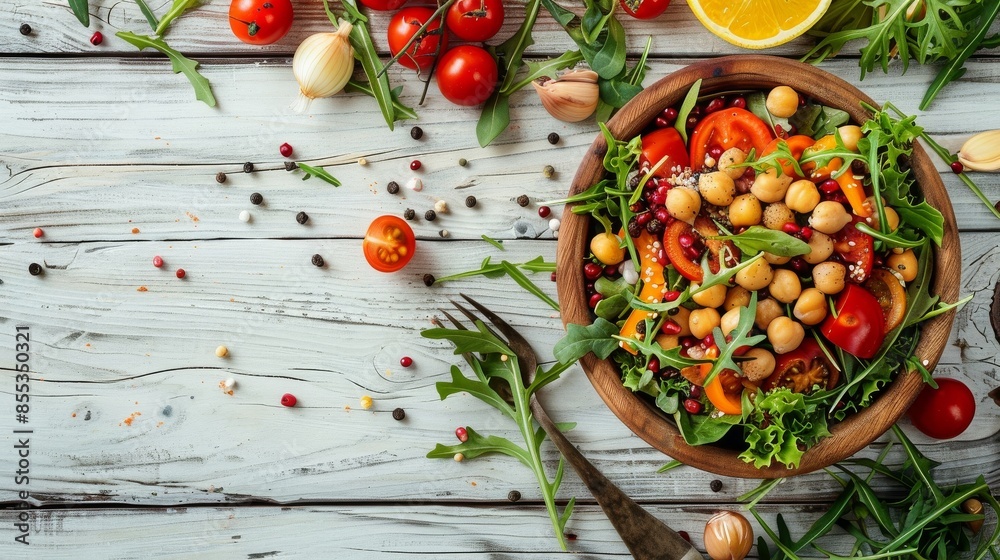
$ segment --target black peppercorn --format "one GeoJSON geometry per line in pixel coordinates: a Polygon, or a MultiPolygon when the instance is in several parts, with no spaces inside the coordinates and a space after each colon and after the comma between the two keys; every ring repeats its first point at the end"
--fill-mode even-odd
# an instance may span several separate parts
{"type": "Polygon", "coordinates": [[[664,230],[664,226],[662,222],[655,218],[648,220],[646,227],[646,231],[653,235],[657,235],[661,234],[664,230]]]}
{"type": "Polygon", "coordinates": [[[668,316],[673,316],[677,315],[680,311],[679,312],[679,308],[675,307],[675,308],[670,309],[666,312],[668,316]]]}
{"type": "Polygon", "coordinates": [[[710,482],[710,488],[712,492],[718,492],[722,490],[723,484],[721,480],[715,479],[710,482]]]}
{"type": "Polygon", "coordinates": [[[458,160],[458,164],[462,167],[465,167],[468,163],[468,162],[465,158],[461,158],[458,160]]]}
{"type": "Polygon", "coordinates": [[[250,202],[254,205],[258,205],[262,204],[263,200],[263,196],[259,193],[254,192],[250,196],[250,202]]]}
{"type": "Polygon", "coordinates": [[[392,412],[392,416],[394,420],[401,421],[405,418],[405,413],[404,409],[400,408],[395,408],[392,412]]]}
{"type": "Polygon", "coordinates": [[[20,34],[27,36],[31,34],[32,30],[31,26],[28,23],[24,23],[20,25],[19,30],[20,34]]]}
{"type": "Polygon", "coordinates": [[[298,212],[295,218],[298,223],[303,225],[307,223],[309,220],[309,215],[304,212],[298,212]]]}
{"type": "Polygon", "coordinates": [[[554,145],[558,143],[560,139],[560,137],[557,133],[553,132],[548,134],[547,139],[550,144],[554,145]]]}
{"type": "Polygon", "coordinates": [[[638,187],[641,181],[641,177],[637,174],[638,175],[634,175],[629,179],[627,184],[630,189],[634,189],[638,187]]]}
{"type": "Polygon", "coordinates": [[[644,335],[646,331],[646,327],[645,322],[640,322],[635,325],[635,329],[637,334],[644,335]]]}
{"type": "Polygon", "coordinates": [[[636,238],[640,237],[642,235],[643,227],[638,221],[634,215],[629,221],[627,227],[628,232],[631,237],[636,238]]]}
{"type": "Polygon", "coordinates": [[[509,492],[507,497],[509,501],[514,502],[518,502],[521,498],[521,494],[518,490],[513,490],[509,492]]]}
{"type": "Polygon", "coordinates": [[[216,174],[215,179],[217,183],[222,184],[226,182],[227,180],[227,176],[224,172],[220,172],[216,174]]]}
{"type": "Polygon", "coordinates": [[[529,197],[527,195],[521,194],[523,195],[518,196],[516,200],[517,204],[522,207],[525,207],[529,205],[530,201],[529,197]]]}
{"type": "Polygon", "coordinates": [[[394,181],[390,181],[387,186],[387,190],[389,194],[394,194],[394,195],[398,193],[400,188],[398,183],[394,181]]]}
{"type": "Polygon", "coordinates": [[[246,173],[250,173],[254,171],[254,166],[252,162],[245,162],[243,166],[243,172],[246,173]]]}
{"type": "Polygon", "coordinates": [[[425,285],[429,287],[433,285],[434,284],[436,280],[434,276],[433,275],[428,273],[423,275],[422,279],[425,285]]]}
{"type": "Polygon", "coordinates": [[[37,263],[31,263],[28,268],[29,273],[33,276],[37,276],[43,273],[42,266],[37,263]]]}
{"type": "Polygon", "coordinates": [[[284,163],[284,167],[286,171],[292,171],[298,168],[297,164],[295,162],[289,161],[285,161],[284,163]]]}
{"type": "Polygon", "coordinates": [[[322,256],[318,254],[314,254],[311,259],[312,264],[318,267],[322,267],[326,264],[322,256]]]}
{"type": "Polygon", "coordinates": [[[424,215],[424,218],[428,221],[433,221],[436,219],[437,215],[435,211],[433,210],[427,210],[424,215]]]}
{"type": "Polygon", "coordinates": [[[415,126],[410,129],[410,134],[412,139],[418,140],[422,138],[423,134],[423,130],[418,126],[415,126]]]}
{"type": "Polygon", "coordinates": [[[415,219],[415,212],[412,208],[408,208],[404,211],[403,215],[404,219],[408,220],[412,220],[415,219]]]}
{"type": "Polygon", "coordinates": [[[860,175],[868,175],[868,167],[866,163],[860,160],[854,160],[851,165],[852,173],[860,175]]]}
{"type": "Polygon", "coordinates": [[[469,195],[465,200],[465,205],[470,208],[475,207],[477,204],[477,200],[475,196],[469,195]]]}

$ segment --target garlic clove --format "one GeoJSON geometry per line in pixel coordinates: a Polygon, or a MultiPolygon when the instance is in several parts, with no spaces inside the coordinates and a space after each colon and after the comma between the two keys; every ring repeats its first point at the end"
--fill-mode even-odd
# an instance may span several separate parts
{"type": "Polygon", "coordinates": [[[566,73],[554,80],[544,78],[531,82],[534,88],[547,112],[557,119],[566,122],[579,122],[593,114],[597,107],[599,98],[599,89],[597,83],[598,73],[588,70],[579,70],[566,73]]]}
{"type": "Polygon", "coordinates": [[[743,560],[752,548],[754,534],[751,525],[743,515],[730,511],[722,511],[711,518],[706,525],[704,537],[704,545],[707,553],[714,560],[743,560]]]}
{"type": "Polygon", "coordinates": [[[354,72],[354,52],[349,40],[349,35],[353,27],[349,22],[343,21],[335,32],[314,34],[306,38],[296,50],[292,65],[293,73],[300,87],[300,95],[292,105],[292,109],[302,113],[308,106],[312,99],[332,96],[342,91],[354,72]]]}
{"type": "Polygon", "coordinates": [[[1000,171],[1000,130],[993,130],[980,133],[973,136],[966,141],[959,152],[958,158],[965,168],[977,171],[1000,171]]]}

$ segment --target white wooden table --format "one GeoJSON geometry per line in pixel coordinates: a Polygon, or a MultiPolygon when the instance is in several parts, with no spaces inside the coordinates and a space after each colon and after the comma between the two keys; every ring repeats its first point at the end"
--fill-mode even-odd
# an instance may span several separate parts
{"type": "MultiPolygon", "coordinates": [[[[372,99],[349,94],[314,103],[310,115],[295,115],[287,108],[297,90],[290,69],[290,54],[305,35],[330,28],[319,2],[298,1],[292,34],[269,48],[250,47],[232,38],[226,19],[228,2],[214,1],[174,22],[170,44],[200,61],[220,103],[214,110],[194,100],[189,84],[160,57],[141,56],[113,35],[118,30],[144,31],[146,24],[134,3],[93,0],[91,29],[82,28],[62,1],[13,0],[0,6],[0,350],[4,382],[0,390],[0,558],[473,558],[554,557],[558,550],[532,474],[503,456],[459,463],[424,458],[436,442],[453,443],[455,426],[470,425],[483,432],[509,434],[512,426],[468,395],[440,401],[434,388],[456,360],[448,346],[419,337],[439,308],[460,292],[469,292],[520,328],[546,359],[563,332],[558,317],[507,279],[473,279],[427,288],[420,278],[476,268],[483,257],[554,260],[556,241],[537,211],[537,202],[562,196],[597,129],[592,121],[570,126],[551,119],[528,89],[512,98],[512,126],[489,149],[479,149],[474,132],[477,109],[456,108],[434,94],[419,111],[424,139],[411,140],[408,122],[389,133],[372,99]],[[441,198],[453,209],[432,223],[419,219],[417,257],[398,275],[376,274],[363,260],[360,240],[371,218],[412,208],[420,215],[441,198]],[[18,424],[14,399],[17,327],[30,328],[30,422],[18,424]],[[284,172],[278,145],[292,143],[297,159],[324,165],[345,184],[339,189],[284,172]],[[388,181],[406,182],[412,158],[423,161],[424,192],[386,193],[388,181]],[[30,482],[17,485],[18,440],[30,438],[30,482]],[[19,516],[27,520],[30,546],[15,542],[19,516]],[[482,234],[506,241],[503,254],[479,238],[482,234]],[[300,398],[294,410],[278,404],[286,391],[300,398]],[[229,376],[238,382],[231,396],[218,387],[229,376]],[[107,37],[99,48],[87,42],[94,29],[107,37]],[[309,264],[314,252],[328,260],[325,269],[309,264]],[[32,261],[44,265],[43,276],[28,275],[32,261]],[[525,209],[513,202],[522,193],[534,201],[525,209]],[[263,193],[265,205],[250,205],[252,192],[263,193]],[[473,210],[462,204],[469,193],[480,201],[473,210]],[[17,33],[22,22],[34,28],[30,38],[17,33]],[[294,220],[300,210],[311,216],[305,227],[294,220]],[[364,394],[375,399],[370,411],[359,405],[364,394]],[[230,357],[216,358],[216,346],[227,345],[230,357]],[[155,254],[167,261],[162,270],[150,265],[155,254]],[[414,358],[413,368],[398,367],[403,355],[414,358]],[[562,139],[552,147],[545,137],[554,130],[562,139]],[[239,172],[248,160],[257,167],[252,175],[239,172]],[[557,169],[552,179],[541,176],[545,164],[557,169]],[[396,407],[406,410],[405,421],[391,418],[396,407]],[[253,214],[249,224],[237,219],[243,209],[253,214]]],[[[1000,487],[1000,410],[987,393],[1000,386],[997,349],[987,313],[1000,271],[999,222],[949,173],[945,173],[962,233],[963,287],[974,299],[957,317],[952,340],[936,373],[965,380],[979,398],[975,424],[957,440],[933,443],[904,425],[927,454],[945,464],[937,471],[944,482],[983,476],[1000,487]]],[[[577,367],[543,395],[556,420],[578,422],[570,437],[613,481],[699,545],[705,520],[758,482],[723,478],[721,492],[708,489],[716,476],[687,467],[656,474],[669,459],[631,434],[603,405],[577,367]]],[[[1000,60],[994,54],[971,60],[965,77],[947,89],[918,122],[953,151],[974,131],[1000,128],[1000,60]]],[[[703,30],[683,2],[652,22],[626,21],[632,47],[654,35],[648,83],[694,60],[738,51],[703,30]]],[[[568,527],[572,550],[587,559],[628,556],[580,481],[570,473],[559,498],[581,500],[568,527]]],[[[769,496],[766,513],[784,512],[796,529],[808,524],[838,488],[826,474],[816,473],[788,480],[769,496]]],[[[907,74],[872,75],[860,86],[874,98],[913,112],[935,70],[913,66],[907,74]]],[[[545,12],[538,19],[531,56],[558,55],[571,43],[545,12]]],[[[857,84],[857,59],[843,58],[822,67],[857,84]]],[[[403,101],[416,106],[421,85],[396,67],[392,79],[406,85],[403,101]]],[[[992,200],[1000,199],[1000,177],[976,177],[992,200]]],[[[513,3],[501,39],[520,22],[520,4],[513,3]]],[[[795,42],[770,53],[799,56],[807,43],[795,42]]],[[[537,282],[554,297],[555,284],[536,274],[537,282]]],[[[170,2],[154,0],[150,6],[161,14],[170,2]]],[[[862,453],[873,458],[882,447],[877,443],[862,453]]]]}

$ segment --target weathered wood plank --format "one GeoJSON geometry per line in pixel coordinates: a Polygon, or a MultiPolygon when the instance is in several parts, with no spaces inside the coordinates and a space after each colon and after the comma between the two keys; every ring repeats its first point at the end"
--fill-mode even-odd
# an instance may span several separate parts
{"type": "MultiPolygon", "coordinates": [[[[399,276],[374,274],[362,260],[358,240],[228,240],[185,242],[50,244],[19,243],[0,249],[0,346],[13,354],[15,325],[31,326],[32,401],[31,428],[36,429],[31,490],[39,503],[100,502],[174,505],[195,502],[227,503],[258,499],[288,503],[300,500],[502,500],[511,488],[538,497],[530,473],[501,458],[455,463],[424,458],[436,441],[450,442],[454,426],[469,424],[487,433],[510,429],[481,403],[464,395],[439,402],[432,384],[446,378],[449,365],[458,361],[447,346],[417,336],[447,299],[467,289],[519,328],[545,358],[563,331],[553,313],[507,279],[463,281],[427,289],[418,279],[427,271],[438,275],[475,266],[486,255],[518,261],[555,253],[552,241],[511,241],[503,254],[484,242],[422,242],[413,263],[399,276]],[[302,405],[284,410],[277,401],[284,392],[296,393],[302,405]],[[50,267],[42,277],[29,277],[25,267],[34,260],[50,267]],[[307,262],[314,251],[327,256],[331,266],[319,270],[307,262]],[[231,375],[238,383],[234,396],[224,394],[218,384],[231,375]],[[361,410],[358,399],[366,393],[376,399],[373,411],[361,410]],[[389,413],[397,406],[407,410],[406,422],[396,423],[389,413]],[[403,354],[413,356],[416,365],[406,370],[395,365],[403,354]],[[221,343],[230,347],[230,358],[215,358],[214,348],[221,343]],[[167,260],[163,271],[150,266],[155,253],[167,260]],[[172,275],[177,266],[189,271],[183,282],[172,275]]],[[[955,442],[933,442],[915,435],[932,457],[947,463],[940,469],[942,480],[967,479],[973,471],[1000,482],[999,411],[985,394],[1000,385],[994,340],[986,327],[989,301],[1000,267],[1000,251],[987,233],[965,236],[965,290],[977,295],[963,313],[938,373],[963,378],[980,398],[980,411],[972,428],[955,442]]],[[[727,479],[723,493],[706,494],[712,475],[684,468],[665,476],[653,472],[668,459],[633,436],[600,402],[579,370],[573,369],[546,394],[554,418],[580,423],[570,436],[601,469],[639,500],[689,503],[731,499],[755,487],[756,482],[727,479]]],[[[781,499],[829,498],[837,487],[821,473],[794,479],[781,488],[781,499]]],[[[583,485],[570,475],[566,492],[585,496],[583,485]]],[[[14,456],[0,455],[0,470],[12,473],[14,456]]],[[[538,283],[553,296],[555,286],[540,274],[538,283]]],[[[13,409],[0,416],[5,427],[13,422],[13,409]]],[[[13,490],[11,478],[0,489],[13,490]]]]}

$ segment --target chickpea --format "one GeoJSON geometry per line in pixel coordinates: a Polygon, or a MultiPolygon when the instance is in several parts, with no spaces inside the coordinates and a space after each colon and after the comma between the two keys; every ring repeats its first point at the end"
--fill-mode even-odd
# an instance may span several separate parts
{"type": "Polygon", "coordinates": [[[810,326],[818,324],[826,318],[827,312],[827,303],[826,296],[823,292],[816,288],[808,288],[801,293],[793,308],[793,315],[803,323],[810,326]]]}
{"type": "MultiPolygon", "coordinates": [[[[885,206],[884,210],[886,217],[886,221],[890,232],[894,231],[898,228],[900,220],[898,213],[891,206],[885,206]]],[[[873,229],[880,230],[879,217],[877,211],[877,209],[874,204],[873,197],[869,197],[865,204],[872,209],[872,215],[865,219],[866,221],[873,229]]]]}
{"type": "MultiPolygon", "coordinates": [[[[722,306],[726,296],[727,288],[724,284],[719,284],[708,288],[692,295],[691,298],[694,302],[704,307],[709,307],[714,308],[722,306]]],[[[699,286],[694,284],[690,287],[693,293],[699,286]]]]}
{"type": "Polygon", "coordinates": [[[766,330],[770,323],[776,318],[784,315],[784,309],[782,305],[778,303],[775,299],[768,298],[758,302],[755,318],[755,325],[762,330],[766,330]]]}
{"type": "Polygon", "coordinates": [[[809,213],[820,203],[820,195],[816,186],[812,181],[803,179],[792,183],[786,192],[785,199],[785,204],[792,210],[799,213],[809,213]]]}
{"type": "Polygon", "coordinates": [[[720,329],[722,330],[723,334],[728,336],[737,327],[739,322],[740,308],[733,308],[722,315],[720,322],[720,329]]]}
{"type": "Polygon", "coordinates": [[[892,271],[898,273],[904,282],[911,282],[916,278],[918,271],[918,261],[912,249],[908,249],[900,254],[893,254],[887,259],[886,264],[892,271]]]}
{"type": "Polygon", "coordinates": [[[769,264],[761,258],[756,260],[748,266],[736,273],[736,283],[746,289],[751,291],[763,289],[764,287],[768,286],[773,278],[773,272],[769,264]]]}
{"type": "Polygon", "coordinates": [[[748,381],[757,385],[772,374],[775,368],[775,359],[773,354],[767,350],[762,348],[752,348],[744,354],[744,357],[749,359],[741,363],[741,370],[748,381]]]}
{"type": "Polygon", "coordinates": [[[621,245],[622,241],[619,237],[611,233],[601,233],[594,236],[590,243],[590,248],[593,255],[605,265],[615,265],[619,264],[624,260],[625,254],[625,250],[621,245]]]}
{"type": "Polygon", "coordinates": [[[750,190],[759,200],[766,203],[777,202],[784,199],[787,189],[792,181],[792,177],[787,174],[783,174],[779,177],[776,169],[770,168],[764,173],[758,173],[755,178],[750,190]]]}
{"type": "Polygon", "coordinates": [[[745,172],[745,167],[734,167],[745,162],[747,154],[737,147],[733,147],[728,149],[722,153],[718,161],[718,170],[725,173],[734,180],[740,178],[745,172]]]}
{"type": "Polygon", "coordinates": [[[764,260],[773,265],[781,265],[786,263],[790,261],[792,257],[787,257],[775,255],[771,253],[764,252],[764,260]]]}
{"type": "Polygon", "coordinates": [[[767,205],[763,213],[761,222],[766,228],[774,230],[780,230],[786,224],[790,222],[795,222],[795,216],[791,209],[782,202],[777,202],[767,205]]]}
{"type": "Polygon", "coordinates": [[[773,320],[769,325],[767,329],[767,336],[776,354],[784,354],[792,351],[799,347],[803,340],[805,335],[804,327],[799,323],[785,316],[780,316],[773,320]]]}
{"type": "Polygon", "coordinates": [[[678,220],[691,223],[697,215],[701,207],[701,196],[695,189],[684,187],[674,187],[669,190],[666,197],[665,206],[669,215],[678,220]]]}
{"type": "Polygon", "coordinates": [[[670,315],[669,318],[678,324],[680,328],[679,336],[687,336],[691,335],[689,324],[689,318],[691,311],[685,307],[681,306],[676,308],[676,312],[674,315],[670,315]]]}
{"type": "Polygon", "coordinates": [[[750,301],[750,292],[746,289],[738,285],[730,288],[727,293],[726,298],[722,306],[725,311],[728,311],[735,308],[748,306],[750,301]]]}
{"type": "Polygon", "coordinates": [[[749,226],[757,224],[761,221],[762,213],[760,203],[756,197],[751,193],[747,193],[735,197],[729,207],[728,212],[731,224],[736,227],[743,226],[749,226]]]}
{"type": "Polygon", "coordinates": [[[678,346],[679,346],[679,335],[668,335],[663,333],[659,333],[655,338],[656,343],[665,350],[669,350],[678,346]]]}
{"type": "Polygon", "coordinates": [[[828,259],[833,252],[834,247],[833,240],[828,236],[822,233],[814,231],[808,243],[811,252],[801,256],[808,264],[818,264],[828,259]]]}
{"type": "Polygon", "coordinates": [[[798,109],[799,97],[795,90],[788,86],[778,86],[771,90],[766,99],[766,109],[774,116],[780,118],[787,118],[792,116],[798,109]]]}
{"type": "Polygon", "coordinates": [[[691,332],[691,336],[701,339],[711,333],[713,329],[720,326],[721,319],[717,310],[713,308],[704,308],[691,311],[689,319],[689,325],[691,332]]]}
{"type": "Polygon", "coordinates": [[[826,261],[818,264],[812,269],[812,278],[815,288],[825,294],[832,295],[840,292],[845,288],[846,268],[844,265],[839,263],[826,261]]]}
{"type": "Polygon", "coordinates": [[[711,204],[718,206],[727,206],[732,202],[736,192],[734,180],[725,173],[716,171],[700,175],[698,188],[703,198],[711,204]]]}
{"type": "Polygon", "coordinates": [[[815,230],[827,234],[833,234],[838,232],[846,225],[853,220],[841,203],[833,201],[822,201],[814,209],[812,214],[809,218],[809,225],[815,230]]]}
{"type": "Polygon", "coordinates": [[[779,269],[774,272],[772,280],[768,287],[770,295],[782,303],[790,303],[796,300],[802,291],[801,284],[798,276],[795,272],[785,269],[779,269]]]}
{"type": "Polygon", "coordinates": [[[862,132],[860,127],[855,125],[846,125],[838,128],[838,132],[844,145],[848,150],[856,152],[858,142],[862,136],[862,132]]]}

